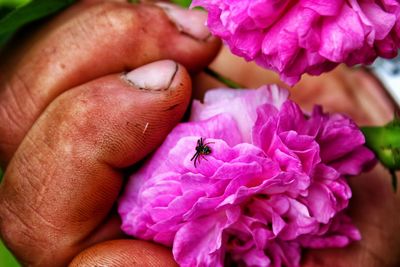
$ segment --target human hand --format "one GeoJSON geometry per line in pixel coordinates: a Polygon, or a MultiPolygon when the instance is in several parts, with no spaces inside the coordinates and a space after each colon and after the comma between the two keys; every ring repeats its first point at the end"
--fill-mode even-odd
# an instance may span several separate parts
{"type": "Polygon", "coordinates": [[[0,161],[6,169],[4,179],[0,187],[0,231],[3,239],[22,264],[34,266],[65,266],[77,255],[72,265],[109,266],[164,266],[175,265],[170,252],[163,247],[142,241],[125,240],[119,229],[120,222],[113,208],[123,183],[123,169],[139,161],[156,148],[176,123],[180,120],[188,105],[191,93],[191,81],[185,66],[190,71],[198,70],[209,63],[219,49],[219,42],[210,37],[203,25],[204,14],[195,11],[178,11],[169,7],[162,8],[152,5],[133,5],[120,1],[92,1],[82,1],[49,21],[46,25],[29,34],[25,30],[2,54],[0,70],[0,161]],[[172,61],[162,61],[140,68],[145,64],[162,59],[171,59],[183,64],[179,65],[172,61]],[[136,70],[123,75],[124,71],[136,70]]]}
{"type": "MultiPolygon", "coordinates": [[[[376,267],[380,266],[393,267],[400,266],[400,234],[398,230],[400,226],[400,192],[394,193],[392,189],[390,174],[379,164],[372,171],[359,176],[350,178],[349,182],[353,191],[353,197],[350,202],[349,213],[362,234],[362,240],[344,248],[320,250],[309,250],[303,256],[302,267],[376,267]]],[[[381,125],[391,120],[393,115],[394,105],[377,81],[363,69],[352,69],[342,66],[335,70],[317,77],[306,76],[298,85],[290,90],[291,98],[300,104],[304,109],[309,110],[316,104],[320,104],[328,111],[345,113],[352,117],[359,125],[381,125]]],[[[275,83],[285,86],[278,79],[277,75],[253,64],[245,63],[242,59],[231,56],[228,51],[224,50],[211,67],[228,77],[234,77],[235,81],[250,88],[256,88],[264,84],[275,83]],[[224,68],[228,65],[236,68],[224,68]]],[[[215,82],[204,76],[199,76],[195,83],[202,88],[212,88],[218,86],[215,82]]],[[[201,98],[201,94],[198,90],[198,97],[201,98]]]]}

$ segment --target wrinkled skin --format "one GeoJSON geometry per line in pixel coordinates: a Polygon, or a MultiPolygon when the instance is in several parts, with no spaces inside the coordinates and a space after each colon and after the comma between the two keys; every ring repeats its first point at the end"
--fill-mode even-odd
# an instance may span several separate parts
{"type": "Polygon", "coordinates": [[[153,5],[134,5],[121,1],[82,1],[52,19],[35,31],[28,29],[2,53],[0,71],[0,159],[7,172],[0,187],[0,230],[3,240],[25,266],[65,266],[77,255],[85,249],[99,243],[95,248],[78,256],[73,265],[86,264],[141,266],[166,266],[175,264],[169,251],[162,247],[139,241],[125,240],[102,243],[104,241],[125,238],[119,230],[120,222],[113,207],[123,184],[123,169],[138,162],[157,147],[183,115],[189,102],[192,89],[189,73],[202,68],[210,62],[220,49],[220,42],[215,39],[198,40],[185,32],[181,32],[161,8],[153,5]],[[169,86],[158,91],[142,90],[121,78],[122,73],[139,67],[147,63],[168,58],[183,64],[178,66],[169,86]]]}
{"type": "MultiPolygon", "coordinates": [[[[71,266],[176,266],[168,249],[151,243],[129,239],[120,232],[118,218],[113,207],[123,184],[123,169],[140,161],[154,150],[183,115],[189,102],[192,86],[187,70],[193,72],[208,64],[219,50],[219,42],[212,38],[199,40],[178,29],[158,6],[133,6],[121,1],[105,1],[91,0],[81,2],[38,26],[21,33],[14,42],[1,53],[0,72],[0,161],[6,172],[0,190],[0,233],[6,244],[24,265],[39,266],[65,266],[72,261],[71,266]],[[180,63],[172,82],[166,90],[157,91],[141,90],[121,79],[121,73],[137,68],[147,63],[166,58],[172,59],[180,63]]],[[[351,206],[351,213],[364,238],[361,242],[343,250],[312,251],[305,255],[304,266],[398,266],[400,257],[400,238],[399,234],[400,194],[392,194],[389,176],[380,166],[373,171],[351,180],[354,196],[351,206]]],[[[318,78],[306,79],[298,85],[303,89],[292,89],[293,98],[309,108],[313,103],[327,104],[329,110],[346,112],[362,123],[381,123],[389,119],[391,111],[390,103],[380,92],[377,84],[362,72],[351,72],[345,68],[318,78]]],[[[273,75],[229,56],[224,52],[212,66],[247,86],[254,87],[277,79],[273,75]],[[238,67],[224,68],[225,61],[234,62],[238,67]]],[[[201,96],[203,90],[215,86],[214,82],[202,74],[195,78],[194,96],[201,96]]]]}

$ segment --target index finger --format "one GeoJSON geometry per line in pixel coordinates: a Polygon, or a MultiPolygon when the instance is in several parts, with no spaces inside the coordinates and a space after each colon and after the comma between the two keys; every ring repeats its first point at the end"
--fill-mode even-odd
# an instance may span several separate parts
{"type": "Polygon", "coordinates": [[[191,83],[188,74],[183,67],[171,61],[161,61],[137,69],[126,76],[142,79],[146,74],[157,75],[151,80],[143,80],[135,86],[116,75],[110,75],[65,92],[49,106],[26,136],[9,165],[0,187],[0,232],[3,239],[18,258],[26,265],[41,266],[64,266],[80,251],[100,241],[116,238],[113,225],[107,223],[120,190],[123,176],[120,170],[141,160],[159,144],[180,119],[187,107],[190,96],[191,83]],[[156,86],[151,90],[145,86],[156,86]]]}
{"type": "Polygon", "coordinates": [[[145,4],[133,5],[128,3],[95,1],[82,1],[58,16],[41,30],[33,34],[11,53],[5,55],[0,66],[0,133],[0,163],[5,167],[27,132],[44,109],[59,95],[70,88],[108,74],[123,72],[160,59],[172,59],[182,64],[190,70],[200,69],[212,60],[219,48],[219,42],[212,38],[207,38],[208,32],[202,22],[206,15],[198,11],[185,11],[169,6],[161,8],[156,5],[145,4]],[[192,22],[184,27],[179,24],[192,22]]]}

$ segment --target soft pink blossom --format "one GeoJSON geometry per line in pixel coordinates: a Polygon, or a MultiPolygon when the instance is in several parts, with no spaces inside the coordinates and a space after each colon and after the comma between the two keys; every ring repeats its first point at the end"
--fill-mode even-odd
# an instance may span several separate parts
{"type": "Polygon", "coordinates": [[[347,175],[357,175],[374,162],[374,156],[364,145],[364,137],[354,123],[344,115],[323,113],[319,106],[310,114],[304,114],[295,103],[287,99],[289,93],[274,86],[265,86],[257,90],[237,90],[221,89],[210,91],[206,94],[204,103],[194,101],[190,121],[179,124],[169,135],[163,144],[141,168],[131,176],[119,204],[119,212],[123,220],[122,228],[126,233],[141,239],[150,240],[172,247],[175,260],[182,266],[222,266],[231,262],[252,266],[299,266],[301,248],[343,247],[352,241],[361,239],[359,232],[344,213],[351,196],[351,191],[346,180],[347,175]],[[191,160],[200,137],[206,138],[212,152],[199,162],[196,167],[191,160]]]}
{"type": "Polygon", "coordinates": [[[281,74],[281,78],[290,85],[295,84],[304,73],[317,75],[332,69],[342,62],[351,65],[372,63],[377,56],[388,58],[395,57],[400,46],[400,2],[395,0],[193,0],[192,6],[202,6],[209,12],[207,24],[213,34],[222,38],[234,54],[241,56],[250,61],[255,60],[258,64],[281,74]]]}

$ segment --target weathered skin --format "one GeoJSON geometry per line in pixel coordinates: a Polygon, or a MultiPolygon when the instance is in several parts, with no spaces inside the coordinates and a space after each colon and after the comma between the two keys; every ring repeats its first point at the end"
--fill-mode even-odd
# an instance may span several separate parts
{"type": "MultiPolygon", "coordinates": [[[[193,72],[207,65],[218,52],[221,43],[215,39],[199,40],[187,33],[180,31],[161,8],[153,5],[134,5],[118,1],[82,1],[33,31],[29,29],[2,52],[0,68],[0,159],[6,170],[4,180],[0,187],[0,233],[7,245],[24,265],[37,266],[62,266],[67,264],[80,252],[100,241],[123,238],[119,228],[119,221],[112,208],[116,201],[123,182],[121,169],[138,162],[160,144],[166,135],[181,118],[186,110],[191,94],[191,81],[188,71],[193,72]],[[122,73],[166,57],[180,63],[169,87],[159,91],[140,90],[120,77],[122,73]]],[[[137,241],[115,241],[107,244],[112,248],[101,251],[111,253],[111,262],[119,262],[125,247],[134,257],[124,257],[123,264],[134,264],[159,266],[159,262],[165,262],[164,266],[175,264],[170,253],[165,248],[137,241]],[[113,246],[121,252],[113,251],[113,246]]],[[[201,23],[193,27],[205,27],[201,23]]]]}

